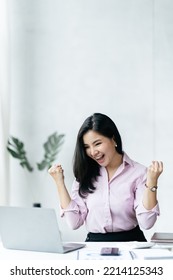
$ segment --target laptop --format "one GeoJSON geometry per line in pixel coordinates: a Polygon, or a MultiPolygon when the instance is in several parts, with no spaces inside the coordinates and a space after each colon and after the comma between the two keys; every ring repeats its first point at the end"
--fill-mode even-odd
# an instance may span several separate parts
{"type": "Polygon", "coordinates": [[[0,232],[2,243],[5,248],[10,249],[32,251],[42,252],[57,253],[65,253],[73,251],[85,247],[85,243],[63,243],[61,237],[56,215],[55,210],[50,208],[42,208],[32,207],[28,208],[22,207],[0,206],[0,232]]]}
{"type": "Polygon", "coordinates": [[[159,243],[173,243],[173,233],[169,232],[170,233],[166,232],[156,232],[152,235],[151,240],[152,242],[159,243]]]}

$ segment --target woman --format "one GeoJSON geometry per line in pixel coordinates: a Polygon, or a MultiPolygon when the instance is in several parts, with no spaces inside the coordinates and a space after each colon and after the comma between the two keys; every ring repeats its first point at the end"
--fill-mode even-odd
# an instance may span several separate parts
{"type": "Polygon", "coordinates": [[[146,241],[145,237],[141,229],[149,229],[154,225],[159,214],[159,207],[157,199],[157,185],[158,179],[163,170],[163,162],[153,161],[148,169],[142,165],[129,158],[127,154],[123,151],[121,137],[117,128],[113,121],[106,115],[100,113],[96,113],[85,120],[78,133],[74,157],[74,163],[73,168],[75,179],[72,188],[72,194],[71,197],[65,185],[64,178],[64,172],[61,165],[55,165],[50,168],[49,172],[55,181],[57,186],[62,210],[62,216],[65,216],[68,223],[73,229],[77,229],[85,223],[88,233],[86,241],[146,241]]]}

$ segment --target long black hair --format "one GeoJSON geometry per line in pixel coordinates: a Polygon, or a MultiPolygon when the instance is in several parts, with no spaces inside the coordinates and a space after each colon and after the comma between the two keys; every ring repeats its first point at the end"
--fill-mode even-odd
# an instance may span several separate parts
{"type": "Polygon", "coordinates": [[[97,162],[92,159],[87,155],[84,147],[83,138],[84,134],[91,130],[95,131],[102,135],[111,139],[114,138],[117,145],[116,149],[119,154],[123,154],[121,137],[117,128],[114,122],[107,116],[103,114],[99,113],[95,113],[87,118],[84,122],[79,130],[77,137],[76,145],[74,154],[73,169],[74,175],[76,179],[79,183],[79,193],[81,197],[85,197],[89,193],[91,193],[95,191],[94,182],[100,174],[100,167],[97,162]]]}

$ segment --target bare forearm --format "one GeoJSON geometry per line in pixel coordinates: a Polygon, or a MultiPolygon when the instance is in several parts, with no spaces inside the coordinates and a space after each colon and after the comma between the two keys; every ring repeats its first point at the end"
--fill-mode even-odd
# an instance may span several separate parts
{"type": "Polygon", "coordinates": [[[53,165],[48,171],[50,175],[51,175],[54,180],[56,184],[59,196],[59,198],[61,206],[63,209],[67,207],[71,201],[71,198],[67,189],[64,182],[64,172],[61,166],[62,165],[53,165]]]}
{"type": "Polygon", "coordinates": [[[157,202],[157,189],[158,179],[163,170],[163,163],[161,162],[153,161],[151,165],[148,169],[147,173],[146,188],[144,192],[143,199],[143,204],[146,209],[150,210],[156,206],[157,202]]]}
{"type": "Polygon", "coordinates": [[[60,204],[63,209],[64,209],[68,206],[71,201],[71,198],[67,189],[64,182],[60,183],[56,183],[59,196],[60,204]]]}
{"type": "Polygon", "coordinates": [[[143,199],[143,206],[148,210],[150,210],[156,206],[157,202],[157,193],[156,195],[157,190],[156,192],[152,192],[150,189],[146,188],[144,192],[143,199]]]}

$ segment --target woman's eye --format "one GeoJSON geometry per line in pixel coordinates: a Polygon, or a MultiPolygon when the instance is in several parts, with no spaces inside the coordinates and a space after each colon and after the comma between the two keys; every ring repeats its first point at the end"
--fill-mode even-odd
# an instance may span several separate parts
{"type": "Polygon", "coordinates": [[[101,143],[102,142],[98,142],[97,144],[96,142],[96,146],[100,145],[101,143]]]}

